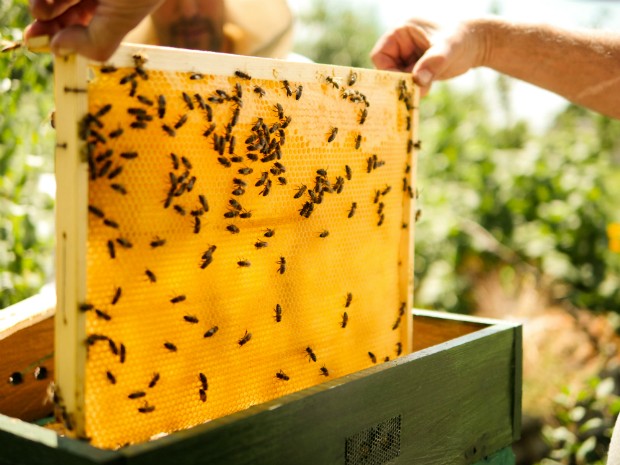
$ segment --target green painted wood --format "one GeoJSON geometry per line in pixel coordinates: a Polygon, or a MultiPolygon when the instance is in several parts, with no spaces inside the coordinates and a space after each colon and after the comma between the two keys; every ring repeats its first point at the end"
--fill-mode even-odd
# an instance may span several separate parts
{"type": "Polygon", "coordinates": [[[514,465],[507,451],[496,452],[510,445],[519,434],[521,397],[521,327],[515,324],[496,322],[483,329],[348,376],[252,408],[148,443],[128,447],[118,451],[103,451],[77,440],[58,438],[57,444],[49,444],[49,431],[35,425],[20,423],[28,426],[26,433],[14,431],[0,420],[0,465],[60,464],[67,465],[104,464],[122,465],[168,463],[176,465],[256,465],[289,464],[353,465],[344,458],[346,440],[391,418],[400,417],[400,455],[389,464],[460,465],[514,465]]]}
{"type": "MultiPolygon", "coordinates": [[[[33,432],[38,439],[30,434],[24,435],[14,434],[0,429],[0,465],[120,465],[125,463],[124,457],[116,451],[103,450],[95,448],[84,442],[67,438],[59,437],[54,433],[36,425],[27,425],[38,429],[33,432]],[[55,444],[46,437],[50,432],[56,437],[55,444]]],[[[1,415],[4,419],[9,418],[1,415]]]]}
{"type": "Polygon", "coordinates": [[[515,458],[514,454],[510,448],[505,448],[488,457],[483,459],[475,464],[473,465],[515,465],[515,458]]]}
{"type": "Polygon", "coordinates": [[[513,372],[517,363],[515,338],[520,336],[514,325],[506,324],[488,328],[352,375],[339,380],[335,380],[222,419],[148,443],[129,447],[121,451],[130,464],[148,464],[157,459],[179,465],[200,463],[233,465],[282,464],[345,464],[345,443],[347,438],[390,418],[400,415],[402,419],[401,454],[393,463],[434,465],[471,464],[512,443],[517,401],[512,383],[516,378],[513,372]]]}

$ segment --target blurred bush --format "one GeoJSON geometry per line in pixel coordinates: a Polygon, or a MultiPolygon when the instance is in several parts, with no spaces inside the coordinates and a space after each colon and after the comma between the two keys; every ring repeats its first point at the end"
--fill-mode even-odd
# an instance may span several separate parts
{"type": "MultiPolygon", "coordinates": [[[[14,51],[0,53],[0,161],[0,309],[34,294],[52,275],[53,200],[49,192],[53,187],[53,131],[50,126],[50,114],[53,106],[51,57],[46,55],[36,55],[17,47],[14,51]]],[[[29,21],[27,0],[12,1],[0,0],[0,38],[3,49],[22,40],[22,29],[29,21]]]]}

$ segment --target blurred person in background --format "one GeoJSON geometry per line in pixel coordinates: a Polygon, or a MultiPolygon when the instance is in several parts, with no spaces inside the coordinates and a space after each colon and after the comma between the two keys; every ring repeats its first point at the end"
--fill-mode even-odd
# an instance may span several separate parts
{"type": "Polygon", "coordinates": [[[103,61],[109,58],[122,41],[275,58],[288,58],[292,47],[294,18],[286,0],[122,0],[30,0],[30,9],[35,21],[25,30],[25,37],[28,42],[34,37],[48,35],[51,39],[52,52],[62,55],[78,53],[92,59],[103,61]]]}

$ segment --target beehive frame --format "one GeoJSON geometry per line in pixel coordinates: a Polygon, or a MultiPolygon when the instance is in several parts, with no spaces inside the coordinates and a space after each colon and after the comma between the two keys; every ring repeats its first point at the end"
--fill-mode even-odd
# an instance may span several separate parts
{"type": "MultiPolygon", "coordinates": [[[[131,190],[126,184],[113,182],[120,172],[118,161],[125,161],[127,167],[148,157],[142,152],[124,148],[111,157],[95,151],[96,118],[116,119],[106,122],[104,140],[118,126],[119,113],[108,110],[102,99],[111,97],[97,94],[97,80],[112,78],[120,83],[124,80],[124,99],[142,96],[151,102],[141,101],[160,132],[163,131],[176,142],[176,131],[199,124],[203,135],[215,124],[220,128],[230,125],[227,130],[227,150],[205,145],[204,152],[212,159],[225,158],[230,166],[219,166],[214,163],[192,173],[211,173],[221,169],[210,185],[226,178],[226,186],[212,191],[200,184],[202,178],[191,181],[190,171],[202,154],[165,148],[157,155],[162,161],[165,156],[166,168],[173,180],[185,174],[183,191],[196,182],[195,205],[174,204],[179,206],[175,214],[172,205],[177,199],[165,192],[166,181],[171,193],[176,182],[163,180],[160,172],[147,171],[139,174],[148,182],[150,176],[163,198],[157,198],[158,208],[169,211],[186,230],[185,236],[174,244],[180,246],[201,235],[211,234],[202,240],[203,255],[193,260],[199,288],[205,270],[217,269],[215,255],[229,266],[209,282],[236,279],[233,273],[246,272],[251,264],[254,271],[259,265],[267,281],[296,275],[299,282],[302,277],[310,282],[322,283],[326,294],[317,299],[317,290],[322,290],[317,283],[312,294],[289,305],[277,305],[272,298],[260,311],[272,326],[295,317],[303,318],[303,311],[317,303],[329,307],[329,317],[341,335],[344,329],[353,333],[355,326],[366,320],[366,326],[357,327],[372,342],[373,325],[382,318],[388,321],[399,349],[388,352],[384,343],[381,349],[359,349],[362,356],[346,367],[340,366],[330,351],[329,336],[324,336],[328,342],[318,346],[309,341],[299,323],[286,337],[299,338],[297,360],[287,365],[292,368],[269,368],[271,375],[266,383],[290,386],[280,392],[283,395],[320,381],[320,375],[341,376],[401,353],[408,353],[411,347],[411,319],[402,318],[406,308],[412,308],[413,211],[415,210],[415,129],[417,92],[408,75],[312,64],[294,64],[280,61],[151,47],[123,45],[107,65],[98,64],[76,56],[56,59],[57,155],[57,246],[58,311],[56,316],[55,338],[57,387],[56,397],[60,415],[77,436],[90,437],[94,430],[86,424],[88,410],[93,408],[94,399],[87,397],[87,362],[103,358],[99,345],[109,345],[116,356],[120,350],[123,359],[124,344],[106,337],[105,327],[113,316],[115,322],[121,318],[113,306],[122,298],[126,303],[127,276],[123,270],[130,268],[137,260],[127,259],[121,268],[114,268],[119,260],[91,269],[94,258],[108,253],[111,260],[134,244],[138,238],[119,234],[118,217],[107,216],[117,202],[109,202],[101,209],[94,180],[105,179],[106,184],[116,184],[122,187],[114,189],[120,204],[128,198],[121,190],[131,190]],[[296,200],[294,217],[288,209],[285,215],[296,220],[292,223],[304,225],[313,233],[303,237],[304,245],[311,241],[325,245],[327,239],[337,241],[339,224],[343,224],[341,241],[354,237],[351,231],[361,231],[370,244],[369,226],[381,231],[391,231],[391,236],[379,236],[378,241],[385,241],[385,254],[393,253],[388,271],[385,271],[388,289],[391,285],[396,290],[388,296],[383,286],[377,286],[380,292],[365,297],[363,292],[356,292],[368,284],[362,277],[371,273],[361,265],[378,260],[383,263],[377,254],[365,258],[357,237],[357,248],[331,246],[331,255],[335,250],[344,250],[339,262],[322,261],[321,251],[312,246],[312,251],[291,255],[281,250],[291,250],[283,246],[271,252],[274,240],[261,235],[264,231],[275,230],[276,234],[296,230],[287,228],[287,222],[277,222],[278,214],[270,212],[269,223],[258,219],[238,223],[243,229],[250,224],[255,249],[229,250],[214,238],[227,227],[226,235],[237,232],[230,229],[230,218],[224,216],[229,212],[235,217],[255,211],[254,217],[259,217],[258,201],[265,199],[265,185],[243,198],[239,194],[230,194],[236,188],[247,188],[233,179],[247,179],[248,191],[259,183],[264,172],[272,183],[270,198],[282,194],[296,200]],[[197,96],[192,103],[183,100],[179,91],[174,98],[165,97],[167,108],[163,112],[174,113],[174,119],[158,117],[162,105],[153,91],[143,96],[141,88],[149,85],[149,73],[164,74],[165,79],[180,75],[193,90],[206,78],[210,83],[195,93],[216,99],[212,103],[215,108],[218,96],[215,90],[224,85],[227,101],[234,100],[227,118],[239,118],[239,126],[245,128],[237,144],[242,157],[253,142],[247,137],[259,116],[283,139],[285,134],[280,131],[288,116],[293,115],[285,143],[282,141],[281,163],[289,168],[285,176],[282,168],[275,172],[267,168],[280,158],[271,158],[268,165],[261,160],[272,155],[264,152],[257,161],[245,159],[237,165],[230,161],[237,154],[230,139],[237,121],[207,118],[202,110],[202,119],[187,117],[192,107],[202,105],[197,96]],[[329,285],[315,275],[321,264],[339,263],[337,271],[330,268],[328,282],[350,277],[350,286],[355,292],[348,292],[346,286],[337,298],[329,293],[329,285]],[[307,226],[338,200],[342,217],[334,225],[307,226]],[[296,144],[304,144],[312,162],[309,167],[287,161],[286,151],[296,144]],[[321,192],[320,182],[335,192],[325,194],[325,204],[306,199],[310,192],[302,192],[298,198],[294,188],[305,184],[307,191],[321,192]],[[350,199],[357,179],[374,177],[373,190],[366,188],[366,197],[350,199]],[[202,192],[211,201],[219,195],[226,197],[211,206],[211,211],[190,216],[190,208],[199,209],[202,202],[197,192],[202,192]],[[294,364],[304,363],[304,374],[311,367],[316,379],[308,384],[307,375],[295,386],[289,376],[302,372],[301,365],[294,364]],[[247,99],[234,117],[235,91],[240,87],[247,99]],[[111,240],[95,241],[102,224],[116,235],[111,240]],[[107,307],[103,308],[101,289],[94,290],[104,280],[105,293],[109,293],[107,307]],[[366,305],[375,309],[373,312],[354,313],[355,305],[366,305]],[[271,257],[256,265],[265,246],[258,244],[269,243],[269,254],[262,254],[271,257]],[[252,178],[244,178],[239,170],[255,167],[252,178]],[[117,165],[99,163],[99,158],[116,160],[117,165]],[[383,153],[398,153],[394,162],[388,156],[385,163],[383,153]],[[237,208],[230,200],[236,200],[248,208],[237,208]],[[305,102],[314,95],[316,108],[305,102]],[[252,116],[243,113],[255,103],[252,116]],[[291,166],[302,166],[297,176],[291,166]],[[350,225],[359,219],[365,227],[350,225]],[[348,123],[344,121],[343,112],[349,115],[348,123]],[[344,258],[352,267],[342,266],[344,258]],[[279,177],[289,178],[276,184],[279,177]],[[261,88],[267,89],[266,95],[261,94],[261,88]],[[184,103],[188,108],[180,112],[184,103]]],[[[238,353],[259,344],[260,332],[237,323],[236,331],[226,335],[238,353]]],[[[153,413],[154,402],[145,399],[148,385],[159,382],[160,370],[151,370],[153,377],[145,382],[144,389],[129,393],[134,395],[132,411],[148,416],[153,413]]],[[[147,427],[137,440],[143,440],[155,433],[173,431],[214,417],[209,415],[157,426],[150,431],[147,427]]],[[[191,301],[191,293],[179,288],[179,283],[172,278],[172,284],[159,296],[159,302],[165,294],[169,310],[176,304],[191,301]]],[[[204,402],[212,393],[201,370],[193,370],[190,381],[178,382],[195,385],[193,397],[204,402]]],[[[174,317],[180,320],[186,318],[184,325],[193,325],[195,321],[213,316],[211,310],[187,309],[174,317]]],[[[141,268],[142,282],[135,285],[137,290],[161,280],[151,268],[141,268]]],[[[227,327],[212,320],[207,326],[201,326],[200,335],[203,340],[212,336],[222,327],[219,337],[227,327]]],[[[254,299],[267,301],[273,296],[264,283],[253,289],[254,299]]],[[[117,447],[123,444],[122,439],[100,440],[96,436],[93,443],[104,447],[117,447]]],[[[130,308],[144,304],[147,310],[154,309],[143,292],[136,297],[130,308]]],[[[270,361],[250,359],[246,367],[257,372],[270,361]]],[[[179,343],[166,339],[161,350],[176,354],[179,343]]],[[[244,407],[274,397],[274,394],[251,396],[244,407]]],[[[110,384],[116,384],[114,371],[103,367],[102,375],[107,375],[110,384]]],[[[279,336],[271,333],[263,338],[269,345],[276,343],[279,336]]],[[[137,216],[136,224],[149,223],[149,215],[137,216]]],[[[151,227],[151,243],[163,238],[151,227]]],[[[144,119],[136,117],[134,130],[139,132],[144,119]]],[[[150,316],[145,309],[135,317],[144,321],[150,316]]],[[[119,402],[127,401],[127,392],[117,397],[119,402]]],[[[314,324],[310,320],[302,320],[304,328],[314,324]]],[[[234,391],[235,385],[228,384],[224,391],[234,391]]],[[[246,303],[246,311],[258,313],[246,303]]],[[[115,98],[106,101],[117,105],[115,98]]],[[[195,289],[194,295],[200,294],[200,289],[195,289]]],[[[191,99],[195,92],[186,93],[191,99]]]]}

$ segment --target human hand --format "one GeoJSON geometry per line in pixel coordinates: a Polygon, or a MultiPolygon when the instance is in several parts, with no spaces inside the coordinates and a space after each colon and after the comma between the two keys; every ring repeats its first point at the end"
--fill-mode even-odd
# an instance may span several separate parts
{"type": "Polygon", "coordinates": [[[163,0],[30,0],[30,9],[35,21],[25,29],[25,35],[26,41],[38,36],[47,35],[51,37],[50,47],[54,53],[65,55],[71,53],[77,53],[95,60],[104,61],[112,55],[126,34],[132,29],[158,5],[163,0]]]}
{"type": "Polygon", "coordinates": [[[419,19],[411,19],[403,25],[383,35],[378,41],[371,52],[371,59],[378,69],[412,72],[414,80],[421,88],[421,94],[426,95],[430,89],[432,82],[436,80],[445,80],[462,74],[474,67],[482,64],[486,49],[485,44],[485,35],[483,29],[476,27],[476,21],[465,21],[451,28],[440,28],[437,24],[419,19]]]}

